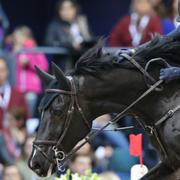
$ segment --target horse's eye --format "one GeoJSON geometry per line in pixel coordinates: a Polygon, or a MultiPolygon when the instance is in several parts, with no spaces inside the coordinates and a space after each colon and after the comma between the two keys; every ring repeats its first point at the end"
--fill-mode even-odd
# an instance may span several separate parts
{"type": "Polygon", "coordinates": [[[56,116],[60,116],[62,114],[62,110],[60,108],[56,107],[52,108],[52,109],[51,113],[56,116]]]}
{"type": "Polygon", "coordinates": [[[60,116],[62,113],[62,108],[63,110],[61,102],[60,104],[56,103],[54,104],[53,105],[51,109],[51,114],[56,116],[60,116]]]}
{"type": "Polygon", "coordinates": [[[64,100],[60,97],[59,97],[53,102],[51,110],[51,114],[57,116],[61,116],[63,114],[64,104],[64,100]]]}

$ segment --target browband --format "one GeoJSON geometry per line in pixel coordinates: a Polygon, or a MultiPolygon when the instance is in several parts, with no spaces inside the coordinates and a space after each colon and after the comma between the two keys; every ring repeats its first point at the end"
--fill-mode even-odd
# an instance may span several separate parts
{"type": "Polygon", "coordinates": [[[48,93],[57,93],[67,95],[77,95],[77,94],[71,91],[67,91],[59,89],[46,89],[45,92],[48,93]]]}

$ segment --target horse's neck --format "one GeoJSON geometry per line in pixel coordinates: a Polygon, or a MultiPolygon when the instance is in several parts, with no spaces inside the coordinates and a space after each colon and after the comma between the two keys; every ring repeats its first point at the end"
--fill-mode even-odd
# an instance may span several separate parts
{"type": "MultiPolygon", "coordinates": [[[[84,79],[81,83],[83,94],[84,94],[93,115],[93,118],[103,114],[115,112],[120,112],[138,98],[141,94],[147,90],[143,77],[139,72],[131,70],[123,69],[115,69],[115,70],[103,75],[100,79],[90,76],[84,77],[84,79]]],[[[177,88],[173,84],[173,89],[172,91],[170,86],[165,88],[168,89],[160,93],[156,92],[152,93],[146,97],[139,103],[133,107],[131,113],[135,114],[148,121],[151,121],[159,118],[166,112],[178,103],[177,97],[180,103],[180,98],[179,93],[175,93],[177,88]]]]}
{"type": "Polygon", "coordinates": [[[88,108],[89,106],[92,114],[93,114],[93,118],[103,114],[115,112],[119,112],[121,111],[136,98],[140,89],[144,89],[146,87],[140,82],[144,80],[141,74],[134,71],[134,73],[130,73],[129,74],[130,70],[124,69],[114,69],[114,70],[104,73],[98,78],[89,75],[87,76],[83,76],[79,77],[79,81],[80,93],[84,94],[84,98],[88,103],[88,108]]]}

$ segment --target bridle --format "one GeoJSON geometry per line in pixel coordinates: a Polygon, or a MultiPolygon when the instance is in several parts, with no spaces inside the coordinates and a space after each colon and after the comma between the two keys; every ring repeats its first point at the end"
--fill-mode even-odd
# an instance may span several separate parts
{"type": "MultiPolygon", "coordinates": [[[[37,140],[33,142],[33,147],[37,150],[51,163],[56,164],[59,171],[63,171],[65,166],[72,156],[83,146],[98,135],[110,125],[118,122],[124,115],[124,114],[140,101],[148,95],[155,90],[159,92],[163,88],[159,86],[163,84],[163,80],[156,81],[147,71],[148,67],[144,68],[137,62],[131,57],[126,54],[121,54],[124,58],[134,65],[144,76],[144,77],[149,79],[153,84],[154,85],[148,85],[148,90],[146,91],[139,97],[134,101],[114,118],[108,123],[97,131],[93,132],[90,132],[88,136],[84,139],[84,141],[77,146],[68,153],[66,154],[61,144],[66,134],[71,122],[72,115],[76,107],[83,119],[84,124],[85,124],[90,131],[91,127],[83,112],[83,111],[78,101],[77,90],[74,81],[73,77],[69,76],[68,78],[70,82],[71,88],[71,89],[72,90],[68,91],[57,89],[48,89],[47,88],[46,93],[57,93],[67,95],[71,96],[70,97],[70,103],[65,122],[64,129],[63,133],[59,137],[58,141],[48,140],[37,140]],[[50,159],[46,153],[45,153],[41,147],[43,145],[51,146],[54,153],[54,155],[55,159],[50,159]],[[59,147],[61,147],[62,151],[59,150],[59,147]]],[[[154,136],[155,137],[158,144],[166,159],[168,160],[168,153],[164,144],[162,141],[158,132],[159,125],[163,123],[173,116],[180,108],[180,104],[179,106],[169,110],[163,117],[154,124],[144,124],[144,122],[138,119],[137,119],[139,123],[142,127],[150,136],[154,136]]],[[[42,111],[42,119],[44,114],[42,111]]],[[[159,58],[156,60],[160,60],[159,58]]]]}
{"type": "MultiPolygon", "coordinates": [[[[70,82],[71,91],[67,91],[59,89],[46,89],[45,93],[56,93],[70,96],[70,102],[66,117],[64,126],[64,130],[62,134],[60,136],[58,140],[59,141],[49,140],[35,140],[33,143],[33,147],[37,150],[51,163],[56,163],[58,168],[58,170],[62,170],[61,160],[62,161],[65,159],[66,155],[64,149],[61,144],[64,138],[65,137],[71,122],[73,111],[74,113],[74,111],[76,107],[78,111],[82,117],[84,123],[88,129],[89,130],[91,130],[91,126],[85,116],[82,109],[79,104],[77,96],[77,92],[75,84],[73,78],[70,76],[68,76],[68,78],[70,82]],[[42,150],[41,146],[45,146],[43,145],[50,146],[51,146],[54,153],[54,155],[55,159],[50,159],[46,153],[42,150]],[[59,151],[58,148],[59,147],[60,147],[64,150],[63,151],[59,151]]],[[[41,119],[43,119],[44,113],[42,110],[41,119]]]]}

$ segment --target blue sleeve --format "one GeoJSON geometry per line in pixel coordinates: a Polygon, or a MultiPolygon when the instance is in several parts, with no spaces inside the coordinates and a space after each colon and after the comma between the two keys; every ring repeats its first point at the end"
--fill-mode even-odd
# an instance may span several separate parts
{"type": "Polygon", "coordinates": [[[115,146],[121,148],[128,149],[129,145],[129,144],[125,136],[122,132],[116,132],[106,131],[104,132],[103,133],[104,137],[105,135],[106,140],[107,140],[113,144],[115,146]]]}
{"type": "Polygon", "coordinates": [[[175,25],[174,24],[170,19],[166,18],[164,19],[162,19],[161,24],[162,22],[163,35],[167,35],[168,34],[175,29],[175,25]]]}

